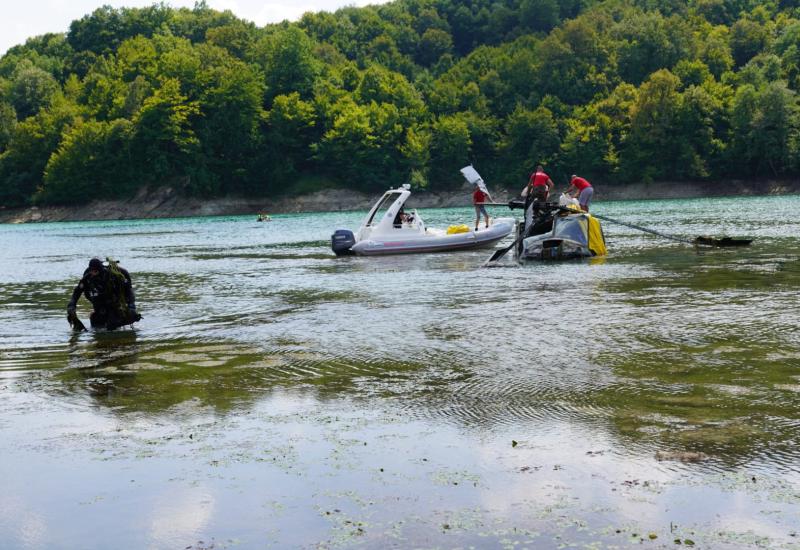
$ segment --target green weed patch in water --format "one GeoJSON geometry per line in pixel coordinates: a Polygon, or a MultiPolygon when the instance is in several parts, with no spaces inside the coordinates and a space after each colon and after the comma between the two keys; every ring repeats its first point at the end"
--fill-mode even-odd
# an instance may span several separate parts
{"type": "Polygon", "coordinates": [[[267,392],[283,387],[313,388],[317,394],[370,393],[381,392],[385,382],[407,378],[403,373],[422,369],[422,364],[373,359],[366,361],[332,358],[320,353],[305,350],[301,343],[291,342],[291,346],[272,349],[236,344],[202,344],[179,342],[150,349],[130,350],[93,367],[66,370],[57,377],[74,392],[86,391],[96,399],[110,407],[135,410],[164,411],[185,401],[195,400],[220,410],[226,410],[238,405],[250,402],[267,392]]]}
{"type": "Polygon", "coordinates": [[[741,419],[719,423],[714,425],[706,425],[680,431],[676,433],[676,439],[688,445],[695,444],[733,447],[749,440],[768,440],[769,434],[750,424],[745,420],[741,419]]]}
{"type": "Polygon", "coordinates": [[[462,330],[456,327],[425,325],[423,328],[424,333],[430,338],[445,341],[456,341],[462,339],[466,336],[462,330]]]}
{"type": "Polygon", "coordinates": [[[5,309],[17,311],[25,311],[24,315],[36,316],[35,310],[51,312],[57,310],[65,311],[66,305],[72,290],[81,277],[78,273],[74,280],[69,280],[54,282],[36,282],[0,284],[0,310],[5,309]]]}
{"type": "Polygon", "coordinates": [[[353,291],[329,291],[314,289],[297,289],[295,290],[288,290],[279,292],[278,295],[288,304],[303,306],[335,302],[355,302],[361,299],[361,295],[353,291]]]}

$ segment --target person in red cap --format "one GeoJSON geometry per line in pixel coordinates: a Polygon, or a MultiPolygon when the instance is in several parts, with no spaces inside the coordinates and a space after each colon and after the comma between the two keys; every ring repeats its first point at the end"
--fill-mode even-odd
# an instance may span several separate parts
{"type": "Polygon", "coordinates": [[[93,311],[90,317],[91,327],[104,327],[109,330],[139,321],[141,317],[137,312],[131,278],[129,272],[109,259],[109,265],[105,266],[99,258],[92,258],[79,283],[74,289],[67,307],[68,319],[72,323],[76,316],[76,308],[78,300],[82,294],[90,301],[93,307],[93,311]]]}
{"type": "Polygon", "coordinates": [[[582,210],[589,213],[589,204],[593,195],[593,187],[589,181],[576,175],[571,175],[570,186],[565,193],[577,199],[582,210]]]}
{"type": "Polygon", "coordinates": [[[521,193],[522,198],[529,196],[533,199],[537,199],[543,202],[546,202],[550,192],[553,188],[554,184],[549,176],[544,171],[542,165],[537,165],[535,171],[531,175],[528,183],[521,193]]]}

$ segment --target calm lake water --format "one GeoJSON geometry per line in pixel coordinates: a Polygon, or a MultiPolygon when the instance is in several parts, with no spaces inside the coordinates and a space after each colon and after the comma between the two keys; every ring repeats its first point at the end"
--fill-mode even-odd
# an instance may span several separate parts
{"type": "MultiPolygon", "coordinates": [[[[608,258],[565,263],[479,268],[491,250],[378,258],[334,258],[328,238],[336,227],[356,228],[364,213],[274,215],[271,223],[257,223],[254,216],[0,226],[0,547],[7,548],[530,548],[591,547],[800,548],[800,197],[596,203],[596,213],[688,238],[704,234],[754,237],[751,248],[699,250],[606,222],[608,258]],[[143,320],[134,330],[72,334],[64,316],[70,293],[91,256],[114,256],[132,273],[143,320]]],[[[471,209],[421,210],[430,226],[471,223],[471,209]]],[[[77,312],[87,321],[88,306],[83,298],[77,312]]]]}

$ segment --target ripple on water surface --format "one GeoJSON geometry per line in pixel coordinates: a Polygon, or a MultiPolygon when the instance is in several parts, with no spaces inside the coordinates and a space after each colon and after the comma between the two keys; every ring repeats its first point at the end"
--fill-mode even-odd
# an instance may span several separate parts
{"type": "MultiPolygon", "coordinates": [[[[375,397],[393,404],[409,418],[469,427],[519,428],[534,431],[567,422],[611,435],[634,452],[644,447],[694,449],[711,455],[783,465],[798,457],[790,444],[797,420],[800,329],[795,318],[799,300],[799,224],[788,214],[799,202],[794,197],[788,202],[753,198],[745,208],[731,200],[598,203],[597,212],[687,238],[719,232],[756,238],[753,247],[733,250],[699,250],[605,223],[611,254],[600,261],[525,266],[506,269],[478,269],[491,251],[375,258],[334,258],[326,244],[333,227],[356,227],[363,213],[284,216],[268,224],[254,224],[249,217],[121,222],[2,228],[10,259],[0,270],[0,375],[18,380],[26,371],[45,391],[77,396],[81,391],[127,408],[151,407],[163,411],[185,399],[198,398],[223,409],[251,402],[279,387],[305,388],[320,397],[375,397]],[[117,256],[133,274],[144,321],[126,337],[97,333],[69,335],[63,313],[66,299],[88,256],[117,256]],[[32,376],[46,368],[54,377],[32,376]],[[27,247],[36,246],[40,254],[32,258],[27,247]]],[[[432,210],[424,213],[430,224],[445,225],[471,217],[469,210],[432,210]]]]}
{"type": "MultiPolygon", "coordinates": [[[[594,261],[516,266],[506,257],[500,269],[479,269],[491,251],[375,258],[334,258],[327,245],[333,228],[357,226],[364,212],[277,216],[267,225],[246,217],[0,226],[5,257],[0,267],[0,427],[6,445],[0,463],[6,475],[0,505],[0,536],[14,546],[86,546],[86,533],[130,547],[203,547],[243,544],[281,547],[418,546],[506,546],[554,547],[565,543],[610,547],[661,542],[711,548],[796,547],[798,435],[800,423],[800,336],[796,316],[800,306],[798,198],[597,203],[597,212],[686,238],[705,233],[755,237],[754,246],[739,250],[698,250],[608,223],[604,226],[612,254],[594,261]],[[116,257],[132,272],[143,321],[133,330],[71,334],[64,315],[67,298],[90,256],[116,257]],[[30,540],[35,525],[48,525],[62,540],[52,540],[43,528],[30,540]]],[[[422,213],[432,227],[471,220],[472,209],[433,209],[422,213]]]]}

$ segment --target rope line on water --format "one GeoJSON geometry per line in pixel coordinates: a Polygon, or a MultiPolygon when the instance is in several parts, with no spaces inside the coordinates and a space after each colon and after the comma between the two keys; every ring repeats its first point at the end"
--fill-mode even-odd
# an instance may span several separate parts
{"type": "Polygon", "coordinates": [[[696,241],[683,238],[663,233],[637,225],[624,222],[592,213],[591,215],[601,220],[621,225],[641,231],[659,236],[668,239],[697,246],[705,243],[699,243],[696,241]]]}
{"type": "MultiPolygon", "coordinates": [[[[692,240],[664,233],[638,225],[620,221],[609,217],[591,213],[592,216],[601,220],[617,224],[647,233],[649,233],[670,240],[696,246],[706,246],[713,247],[713,244],[701,242],[697,240],[692,240]]],[[[497,206],[508,206],[508,203],[487,202],[477,204],[497,206]]],[[[563,207],[559,210],[573,212],[563,207]]]]}

